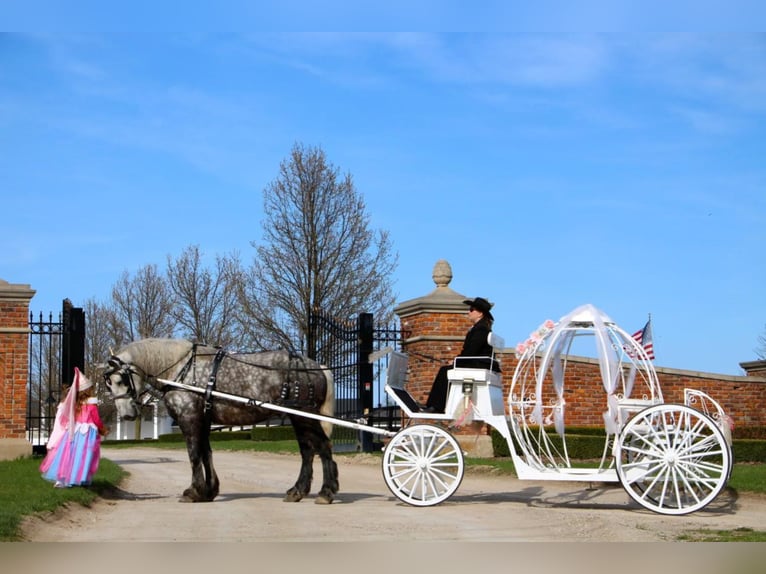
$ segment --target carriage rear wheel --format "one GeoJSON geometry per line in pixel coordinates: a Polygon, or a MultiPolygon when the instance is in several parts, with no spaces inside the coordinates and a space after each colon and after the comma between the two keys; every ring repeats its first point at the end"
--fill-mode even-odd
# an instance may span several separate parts
{"type": "Polygon", "coordinates": [[[418,424],[401,429],[385,447],[382,464],[385,482],[393,494],[402,501],[415,506],[430,506],[438,504],[449,498],[458,489],[464,474],[464,460],[462,451],[458,442],[449,432],[437,426],[425,424],[418,424]]]}
{"type": "Polygon", "coordinates": [[[627,422],[618,438],[616,457],[616,468],[619,479],[631,498],[649,510],[664,514],[679,515],[694,512],[704,507],[716,497],[724,487],[730,474],[732,456],[728,443],[718,425],[708,416],[685,405],[673,405],[659,404],[642,410],[627,422]]]}

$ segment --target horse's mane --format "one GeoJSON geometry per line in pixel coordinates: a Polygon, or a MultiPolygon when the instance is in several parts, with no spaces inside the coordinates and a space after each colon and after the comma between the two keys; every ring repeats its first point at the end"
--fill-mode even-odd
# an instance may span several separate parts
{"type": "Polygon", "coordinates": [[[123,361],[138,365],[146,372],[153,375],[166,375],[166,371],[176,365],[191,352],[194,344],[190,341],[185,339],[153,338],[147,338],[132,342],[121,349],[117,354],[123,361]]]}

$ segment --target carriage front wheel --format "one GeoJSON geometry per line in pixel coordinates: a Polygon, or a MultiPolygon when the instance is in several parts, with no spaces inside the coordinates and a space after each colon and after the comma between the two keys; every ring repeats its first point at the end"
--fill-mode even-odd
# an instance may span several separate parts
{"type": "Polygon", "coordinates": [[[615,456],[618,477],[631,498],[646,508],[659,513],[675,515],[687,514],[703,508],[715,498],[724,487],[730,474],[732,460],[730,448],[720,428],[710,417],[685,405],[673,405],[659,404],[642,410],[627,422],[617,440],[615,456]]]}
{"type": "Polygon", "coordinates": [[[458,442],[449,432],[437,426],[426,424],[418,424],[401,429],[384,448],[382,464],[384,479],[391,492],[402,501],[415,506],[430,506],[438,504],[449,498],[458,488],[462,480],[464,472],[464,460],[462,451],[458,442]]]}

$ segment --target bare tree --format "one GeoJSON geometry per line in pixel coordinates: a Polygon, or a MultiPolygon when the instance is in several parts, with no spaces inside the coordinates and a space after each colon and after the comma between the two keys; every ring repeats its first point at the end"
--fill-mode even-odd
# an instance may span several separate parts
{"type": "Polygon", "coordinates": [[[121,338],[128,342],[150,337],[171,337],[176,324],[172,314],[174,304],[173,296],[164,278],[159,273],[156,265],[152,264],[140,268],[133,277],[125,270],[112,290],[112,299],[117,317],[125,330],[121,338]]]}
{"type": "Polygon", "coordinates": [[[90,378],[93,373],[90,369],[94,366],[104,362],[111,354],[128,341],[123,338],[127,330],[114,308],[91,298],[85,302],[84,311],[86,319],[85,361],[86,375],[90,378]]]}
{"type": "Polygon", "coordinates": [[[758,337],[758,345],[755,350],[757,357],[762,360],[766,360],[766,328],[763,333],[758,337]]]}
{"type": "Polygon", "coordinates": [[[169,285],[175,297],[175,306],[173,314],[183,336],[196,341],[227,347],[237,346],[236,324],[236,315],[237,301],[236,286],[239,273],[239,261],[235,255],[217,256],[214,269],[207,268],[203,264],[199,246],[195,245],[186,248],[178,258],[174,259],[168,256],[167,277],[169,285]]]}
{"type": "Polygon", "coordinates": [[[243,274],[240,293],[244,317],[243,325],[251,343],[263,348],[283,347],[301,349],[310,356],[315,356],[316,345],[308,333],[312,310],[320,309],[337,317],[349,317],[360,312],[390,314],[395,301],[392,289],[392,273],[396,267],[398,258],[385,231],[371,231],[364,201],[355,188],[351,175],[341,175],[338,169],[328,162],[322,149],[295,144],[289,157],[280,164],[279,176],[264,189],[263,239],[261,243],[251,242],[257,251],[252,266],[243,274]]]}
{"type": "MultiPolygon", "coordinates": [[[[117,351],[127,341],[122,338],[127,330],[113,307],[100,303],[93,298],[85,301],[84,310],[86,319],[85,324],[85,376],[96,383],[100,381],[104,371],[104,364],[112,353],[117,351]]],[[[109,421],[114,418],[114,406],[110,395],[102,384],[97,386],[102,418],[109,421]]]]}

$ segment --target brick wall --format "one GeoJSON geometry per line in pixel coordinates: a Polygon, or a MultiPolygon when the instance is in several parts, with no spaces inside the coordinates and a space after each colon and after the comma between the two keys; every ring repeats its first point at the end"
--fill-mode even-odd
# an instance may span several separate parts
{"type": "Polygon", "coordinates": [[[26,439],[25,431],[27,404],[28,360],[28,341],[29,303],[34,293],[27,285],[13,285],[0,279],[0,439],[26,439]]]}
{"type": "MultiPolygon", "coordinates": [[[[684,404],[684,389],[689,388],[705,392],[718,402],[734,422],[736,437],[738,428],[749,426],[766,426],[766,376],[733,376],[665,368],[656,365],[656,371],[664,403],[684,404]]],[[[565,385],[566,421],[567,426],[603,426],[602,412],[606,410],[606,395],[601,383],[598,362],[594,359],[568,357],[565,385]]],[[[510,349],[502,352],[503,376],[506,401],[517,362],[515,355],[510,349]]],[[[545,381],[543,403],[547,403],[555,399],[552,385],[545,381]]]]}

